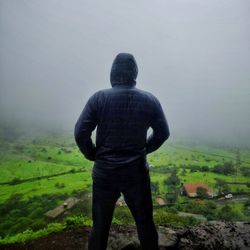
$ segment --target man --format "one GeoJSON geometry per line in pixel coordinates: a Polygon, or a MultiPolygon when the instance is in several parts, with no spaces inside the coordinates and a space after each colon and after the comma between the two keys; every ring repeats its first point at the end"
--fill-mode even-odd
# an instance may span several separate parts
{"type": "Polygon", "coordinates": [[[169,136],[169,131],[168,124],[161,106],[157,98],[150,93],[136,88],[136,79],[138,72],[137,64],[132,54],[121,53],[116,56],[112,65],[110,77],[112,88],[102,90],[98,91],[90,97],[79,118],[75,126],[75,139],[79,148],[86,158],[94,162],[92,174],[93,185],[92,190],[92,213],[93,225],[88,244],[88,250],[106,250],[108,237],[116,202],[122,193],[136,223],[138,235],[142,249],[158,250],[158,234],[153,219],[153,211],[148,163],[146,158],[148,154],[158,149],[169,136]],[[92,142],[91,135],[97,125],[96,138],[96,145],[92,142]],[[147,130],[151,127],[153,131],[147,139],[147,130]]]}

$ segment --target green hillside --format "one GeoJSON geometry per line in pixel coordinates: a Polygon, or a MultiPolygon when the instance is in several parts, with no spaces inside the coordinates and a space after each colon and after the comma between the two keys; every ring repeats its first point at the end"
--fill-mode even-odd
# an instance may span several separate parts
{"type": "MultiPolygon", "coordinates": [[[[41,135],[36,137],[20,136],[16,139],[1,139],[0,186],[0,234],[2,238],[28,230],[43,230],[50,223],[64,223],[71,216],[83,216],[91,223],[91,197],[92,183],[91,174],[93,163],[85,159],[79,151],[71,134],[60,135],[51,133],[47,135],[41,135]],[[69,197],[77,197],[81,199],[78,205],[64,215],[54,219],[50,219],[45,216],[46,212],[62,204],[69,197]]],[[[250,180],[250,150],[245,148],[226,148],[183,142],[167,142],[157,151],[147,156],[150,167],[151,184],[154,207],[154,217],[157,224],[185,225],[192,225],[200,222],[194,217],[182,217],[177,212],[188,212],[205,216],[209,220],[217,219],[234,220],[250,220],[249,208],[250,180]],[[206,183],[221,197],[225,194],[232,193],[237,200],[226,200],[210,199],[203,197],[192,199],[180,194],[181,183],[206,183]],[[167,204],[162,206],[156,203],[156,197],[161,196],[167,204]]],[[[135,224],[127,206],[116,207],[113,224],[135,224]]]]}

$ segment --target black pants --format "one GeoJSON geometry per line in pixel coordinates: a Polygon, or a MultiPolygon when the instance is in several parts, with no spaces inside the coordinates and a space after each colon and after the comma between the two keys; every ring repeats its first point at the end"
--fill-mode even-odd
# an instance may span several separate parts
{"type": "Polygon", "coordinates": [[[92,190],[92,211],[93,225],[91,233],[89,237],[88,248],[90,250],[105,250],[106,248],[111,224],[116,202],[122,193],[126,203],[132,214],[136,224],[139,241],[143,250],[152,250],[159,249],[158,244],[158,234],[153,219],[153,210],[151,193],[150,178],[149,172],[144,163],[140,160],[133,164],[132,165],[113,170],[92,174],[93,185],[92,190]]]}

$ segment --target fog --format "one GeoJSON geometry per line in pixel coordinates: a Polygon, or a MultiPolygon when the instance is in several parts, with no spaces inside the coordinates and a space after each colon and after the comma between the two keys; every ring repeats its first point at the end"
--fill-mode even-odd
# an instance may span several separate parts
{"type": "Polygon", "coordinates": [[[132,53],[137,61],[139,70],[136,87],[152,92],[161,102],[170,127],[171,139],[178,138],[209,139],[209,141],[231,143],[237,145],[250,145],[250,14],[250,2],[246,0],[147,0],[110,0],[106,1],[86,0],[45,0],[41,1],[15,0],[0,0],[0,108],[1,122],[24,127],[29,131],[35,127],[72,131],[76,121],[88,98],[96,91],[111,87],[109,79],[110,70],[113,59],[120,52],[132,53]]]}

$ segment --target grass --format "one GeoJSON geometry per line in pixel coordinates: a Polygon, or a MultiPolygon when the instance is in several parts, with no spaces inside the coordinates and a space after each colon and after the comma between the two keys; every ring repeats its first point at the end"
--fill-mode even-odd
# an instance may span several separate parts
{"type": "Polygon", "coordinates": [[[45,228],[34,232],[33,230],[28,229],[21,233],[19,233],[13,236],[8,236],[3,239],[0,238],[0,244],[4,245],[5,244],[23,243],[27,241],[32,240],[49,235],[49,234],[62,231],[65,227],[65,225],[58,223],[51,223],[45,228]]]}
{"type": "MultiPolygon", "coordinates": [[[[78,150],[73,140],[69,135],[65,136],[60,136],[54,135],[54,137],[40,137],[33,139],[26,138],[10,143],[4,142],[0,155],[2,160],[0,164],[1,170],[1,174],[0,183],[9,182],[15,179],[27,179],[58,174],[72,171],[77,173],[71,173],[32,182],[21,183],[18,185],[2,185],[0,193],[0,203],[4,202],[10,195],[16,192],[24,194],[24,199],[28,199],[32,195],[37,195],[55,193],[70,193],[74,190],[79,190],[83,189],[91,191],[91,174],[93,163],[85,159],[78,150]],[[54,186],[57,183],[64,183],[65,187],[60,189],[54,186]],[[78,173],[82,169],[84,172],[78,173]]],[[[190,165],[214,167],[217,164],[222,163],[227,159],[235,159],[235,150],[224,148],[213,148],[206,145],[191,145],[175,144],[166,144],[157,151],[148,156],[148,161],[156,170],[158,166],[163,166],[166,170],[172,167],[177,168],[181,182],[197,183],[202,182],[207,183],[215,189],[216,177],[226,181],[249,182],[249,177],[243,176],[239,174],[236,176],[225,176],[220,174],[208,172],[191,172],[187,169],[185,177],[181,173],[183,168],[190,165]]],[[[151,182],[159,182],[159,194],[164,194],[168,191],[168,187],[164,184],[164,180],[169,177],[169,173],[159,173],[151,171],[151,182]]],[[[230,184],[231,191],[235,191],[240,189],[250,193],[250,188],[245,185],[237,186],[230,184]]],[[[249,150],[243,149],[241,155],[242,161],[247,161],[250,157],[249,150]]],[[[250,167],[250,164],[244,163],[245,166],[250,167]]]]}
{"type": "Polygon", "coordinates": [[[92,185],[90,173],[88,171],[83,173],[69,174],[61,176],[48,178],[48,179],[31,182],[22,183],[17,185],[5,185],[1,186],[0,199],[1,203],[7,199],[14,193],[23,194],[23,199],[28,199],[33,196],[36,196],[46,194],[53,194],[70,193],[76,190],[87,190],[91,191],[91,185],[92,185]],[[61,188],[56,187],[56,183],[62,183],[66,186],[61,188]]]}
{"type": "MultiPolygon", "coordinates": [[[[88,192],[92,192],[92,178],[91,176],[93,163],[84,158],[76,146],[72,134],[60,135],[53,134],[36,137],[25,137],[10,141],[1,141],[0,148],[0,155],[1,159],[0,166],[0,183],[7,182],[12,182],[12,184],[0,185],[0,205],[6,203],[13,194],[21,194],[21,199],[28,202],[33,197],[40,197],[44,195],[62,195],[69,196],[75,193],[83,191],[88,192]],[[21,183],[15,183],[14,180],[29,180],[21,183]],[[37,181],[36,177],[45,177],[37,181]]],[[[170,189],[164,182],[170,175],[170,170],[176,168],[181,182],[186,183],[208,183],[216,192],[216,178],[230,182],[234,181],[248,183],[250,182],[250,177],[243,175],[239,170],[236,176],[230,175],[226,176],[221,174],[210,172],[192,172],[187,167],[194,166],[208,166],[211,171],[216,164],[222,164],[226,161],[230,160],[236,163],[236,150],[232,148],[212,147],[208,145],[187,143],[167,143],[158,150],[148,156],[148,162],[152,167],[150,171],[151,182],[158,182],[159,186],[159,194],[152,193],[153,197],[159,195],[165,198],[170,189]],[[184,175],[183,169],[187,169],[184,175]]],[[[187,225],[196,222],[180,220],[177,215],[168,211],[162,212],[157,209],[155,216],[157,223],[170,221],[170,224],[177,225],[180,223],[187,225]]],[[[131,221],[131,217],[128,211],[118,208],[112,223],[125,223],[131,221]]],[[[250,150],[245,148],[240,150],[240,159],[242,163],[246,168],[250,168],[250,150]]],[[[244,207],[242,202],[237,204],[230,204],[233,208],[234,214],[239,214],[243,219],[246,218],[243,213],[244,207]]],[[[245,185],[241,185],[229,184],[231,191],[236,192],[240,190],[245,192],[250,193],[250,188],[245,185]]],[[[45,222],[43,215],[39,215],[39,217],[32,217],[33,222],[40,221],[42,226],[45,222]]],[[[190,202],[188,198],[179,195],[177,203],[179,205],[184,202],[190,202]]],[[[46,234],[48,230],[37,233],[26,231],[25,235],[39,235],[46,234]]],[[[9,223],[8,232],[11,232],[11,223],[9,223]]],[[[13,218],[15,211],[10,211],[13,218]]],[[[58,198],[58,203],[63,201],[58,198]]],[[[39,203],[35,204],[39,209],[39,203]]],[[[19,237],[27,237],[18,235],[16,239],[19,237]]],[[[23,229],[30,228],[25,226],[23,229]]]]}

